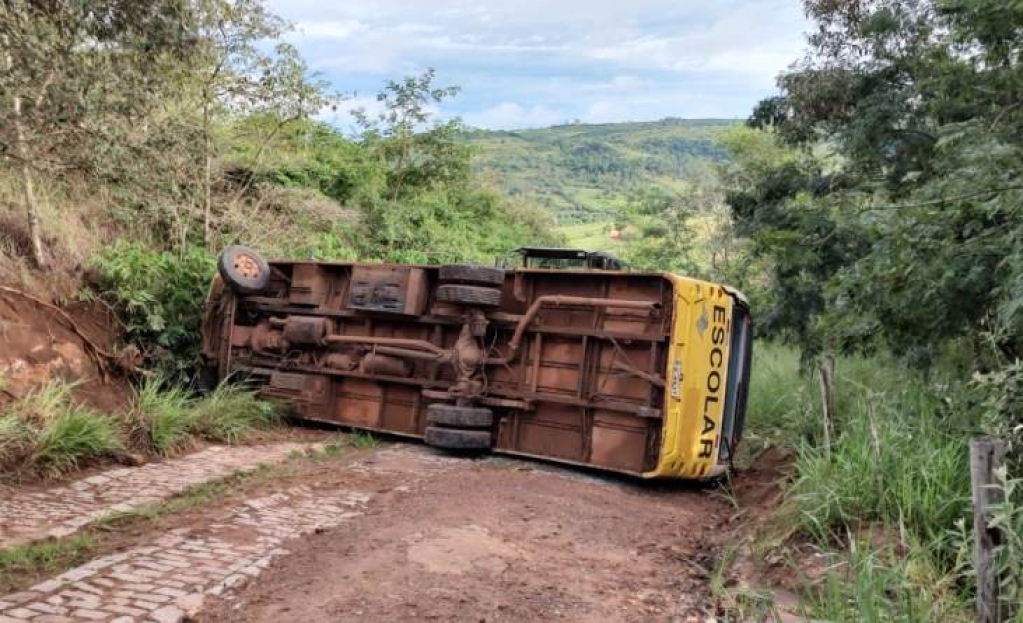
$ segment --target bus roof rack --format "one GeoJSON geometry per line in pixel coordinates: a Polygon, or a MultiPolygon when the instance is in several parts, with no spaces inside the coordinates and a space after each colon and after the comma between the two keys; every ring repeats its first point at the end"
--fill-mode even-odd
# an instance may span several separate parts
{"type": "Polygon", "coordinates": [[[523,266],[528,266],[530,258],[545,260],[562,260],[582,262],[588,268],[592,268],[608,270],[621,270],[626,269],[627,265],[614,255],[604,251],[590,251],[582,249],[555,247],[519,247],[513,251],[523,255],[523,266]]]}

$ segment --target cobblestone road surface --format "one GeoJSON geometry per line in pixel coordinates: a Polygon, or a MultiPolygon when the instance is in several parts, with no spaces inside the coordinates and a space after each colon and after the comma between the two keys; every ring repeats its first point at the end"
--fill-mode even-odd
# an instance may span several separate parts
{"type": "Polygon", "coordinates": [[[190,487],[255,468],[262,464],[280,463],[292,453],[314,447],[306,443],[281,443],[269,445],[234,447],[215,446],[190,455],[162,462],[111,470],[62,486],[34,492],[15,492],[0,499],[0,550],[42,538],[67,536],[107,514],[127,511],[174,496],[190,487]]]}
{"type": "MultiPolygon", "coordinates": [[[[287,542],[319,530],[335,527],[361,514],[375,492],[298,486],[270,495],[249,500],[225,511],[223,521],[193,529],[178,529],[154,538],[151,543],[96,559],[18,593],[0,596],[0,623],[65,623],[91,621],[176,623],[198,613],[206,596],[226,596],[262,572],[275,558],[288,553],[287,542]]],[[[229,473],[247,465],[268,462],[305,446],[281,445],[245,452],[209,450],[182,459],[131,470],[133,474],[146,473],[146,478],[128,475],[120,469],[87,480],[92,497],[87,512],[110,508],[103,484],[116,482],[123,491],[119,497],[134,503],[151,500],[154,494],[146,482],[165,496],[201,480],[217,477],[211,462],[229,473]]],[[[403,490],[458,460],[436,456],[420,448],[401,446],[379,450],[366,459],[347,466],[354,472],[404,473],[403,490]]],[[[53,508],[54,516],[65,517],[74,507],[49,491],[36,508],[53,508]]],[[[74,485],[59,490],[70,497],[84,489],[74,485]]],[[[20,500],[21,509],[31,504],[20,500]]]]}

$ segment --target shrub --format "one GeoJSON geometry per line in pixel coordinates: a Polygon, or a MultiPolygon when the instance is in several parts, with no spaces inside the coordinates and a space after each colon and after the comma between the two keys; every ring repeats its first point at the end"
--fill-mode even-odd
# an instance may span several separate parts
{"type": "Polygon", "coordinates": [[[167,378],[173,380],[187,380],[197,367],[201,339],[200,328],[203,300],[215,270],[215,257],[199,247],[187,247],[179,253],[150,250],[141,244],[121,241],[103,250],[94,259],[93,264],[100,274],[98,286],[101,296],[110,301],[120,313],[127,329],[127,338],[137,345],[167,378]]]}

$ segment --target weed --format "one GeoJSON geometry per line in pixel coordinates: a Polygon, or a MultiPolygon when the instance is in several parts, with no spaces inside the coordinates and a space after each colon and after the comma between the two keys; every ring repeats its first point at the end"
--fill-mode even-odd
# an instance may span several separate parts
{"type": "Polygon", "coordinates": [[[85,562],[92,558],[98,541],[92,534],[83,533],[55,541],[45,541],[17,546],[0,551],[0,593],[6,594],[8,591],[17,589],[20,585],[12,583],[19,577],[30,576],[51,575],[85,562]]]}
{"type": "Polygon", "coordinates": [[[709,578],[710,589],[719,610],[725,612],[729,621],[772,621],[779,620],[777,610],[769,593],[744,584],[736,585],[730,581],[729,575],[738,555],[735,545],[724,549],[719,556],[709,578]]]}
{"type": "Polygon", "coordinates": [[[74,385],[56,381],[41,386],[27,395],[9,403],[0,410],[0,468],[42,472],[53,476],[75,468],[85,461],[110,454],[124,447],[117,422],[111,417],[101,415],[74,402],[69,394],[74,385]]]}
{"type": "Polygon", "coordinates": [[[308,456],[315,459],[326,458],[334,458],[343,456],[346,448],[350,446],[350,436],[339,434],[334,436],[328,441],[324,443],[322,449],[316,450],[311,450],[307,452],[308,456]]]}
{"type": "Polygon", "coordinates": [[[59,381],[52,381],[38,386],[24,396],[5,405],[4,413],[18,418],[23,422],[30,425],[41,425],[66,409],[71,402],[71,392],[76,384],[59,381]]]}
{"type": "Polygon", "coordinates": [[[0,471],[6,471],[14,468],[30,454],[38,432],[15,413],[3,413],[0,417],[0,471]]]}
{"type": "Polygon", "coordinates": [[[960,614],[963,591],[971,582],[962,569],[962,547],[955,531],[968,510],[969,480],[967,438],[978,429],[974,412],[963,402],[967,380],[952,373],[925,376],[882,356],[842,358],[836,362],[837,406],[831,447],[823,447],[821,401],[814,376],[801,373],[795,350],[763,343],[757,347],[749,406],[750,438],[764,442],[788,445],[796,451],[795,474],[783,505],[773,520],[788,536],[798,532],[821,546],[838,551],[841,563],[829,571],[823,583],[808,591],[814,616],[834,621],[927,621],[954,620],[960,614]],[[861,539],[865,529],[883,537],[861,539]]]}
{"type": "Polygon", "coordinates": [[[165,386],[163,379],[156,377],[151,377],[145,381],[135,394],[131,411],[131,437],[136,444],[164,456],[170,455],[188,446],[191,440],[191,433],[196,427],[197,414],[193,402],[186,391],[179,386],[165,386]]]}
{"type": "Polygon", "coordinates": [[[69,406],[66,410],[47,422],[40,431],[30,461],[41,470],[51,474],[58,474],[77,468],[83,460],[95,458],[110,454],[123,447],[117,423],[113,418],[98,414],[88,409],[77,406],[69,406]]]}
{"type": "Polygon", "coordinates": [[[222,384],[195,405],[196,416],[193,430],[201,436],[212,441],[236,443],[244,439],[253,432],[271,427],[280,421],[278,409],[274,404],[258,399],[254,392],[240,385],[222,384]]]}
{"type": "Polygon", "coordinates": [[[940,571],[927,545],[912,544],[904,551],[892,544],[872,545],[869,541],[850,538],[845,554],[828,572],[818,592],[811,593],[806,615],[831,621],[852,623],[923,622],[969,621],[964,601],[956,593],[956,579],[953,574],[940,571]]]}
{"type": "Polygon", "coordinates": [[[353,447],[359,449],[364,449],[375,448],[381,444],[381,440],[376,436],[370,432],[364,431],[354,431],[348,436],[349,444],[353,447]]]}

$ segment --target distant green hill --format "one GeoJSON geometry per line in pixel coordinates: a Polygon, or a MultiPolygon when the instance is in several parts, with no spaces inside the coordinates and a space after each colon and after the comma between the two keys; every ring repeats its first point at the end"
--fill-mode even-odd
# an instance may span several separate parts
{"type": "Polygon", "coordinates": [[[470,131],[465,140],[478,148],[473,167],[476,178],[492,182],[510,195],[532,199],[552,213],[561,225],[608,221],[621,211],[631,197],[659,189],[669,192],[681,191],[694,182],[712,179],[711,164],[727,157],[716,136],[738,121],[721,119],[707,120],[666,119],[661,121],[605,124],[571,124],[542,129],[510,131],[470,131]]]}

